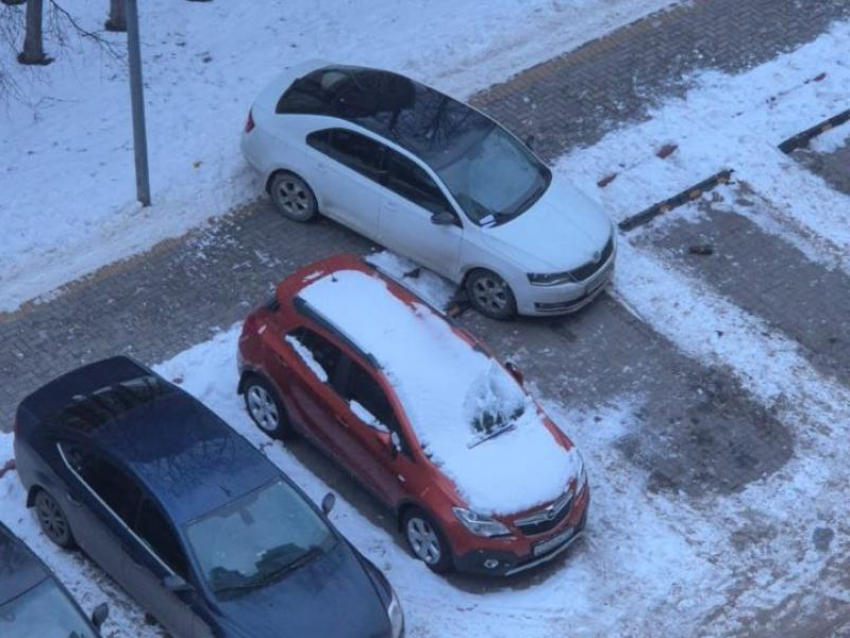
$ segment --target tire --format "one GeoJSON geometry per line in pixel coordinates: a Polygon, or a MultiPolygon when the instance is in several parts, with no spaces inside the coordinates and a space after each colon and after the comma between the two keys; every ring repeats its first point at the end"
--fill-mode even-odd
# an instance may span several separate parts
{"type": "Polygon", "coordinates": [[[413,507],[405,511],[402,520],[402,529],[410,549],[415,557],[424,562],[430,570],[438,574],[448,572],[453,569],[453,564],[451,550],[441,531],[430,516],[419,508],[413,507]]]}
{"type": "Polygon", "coordinates": [[[310,186],[301,178],[293,173],[280,171],[273,175],[268,189],[272,200],[279,213],[288,219],[296,222],[303,223],[310,221],[317,216],[318,209],[317,200],[310,186]]]}
{"type": "Polygon", "coordinates": [[[286,410],[278,396],[277,391],[266,381],[257,375],[251,375],[246,380],[243,389],[243,395],[247,412],[256,425],[266,434],[272,438],[283,439],[291,438],[293,431],[286,410]]]}
{"type": "Polygon", "coordinates": [[[71,550],[77,547],[67,518],[61,506],[49,493],[44,490],[40,489],[35,496],[34,507],[39,524],[44,534],[55,544],[61,548],[71,550]]]}
{"type": "Polygon", "coordinates": [[[505,280],[494,272],[484,269],[476,269],[467,276],[465,283],[465,290],[470,302],[476,310],[490,318],[503,321],[514,318],[517,313],[515,297],[510,287],[505,280]]]}

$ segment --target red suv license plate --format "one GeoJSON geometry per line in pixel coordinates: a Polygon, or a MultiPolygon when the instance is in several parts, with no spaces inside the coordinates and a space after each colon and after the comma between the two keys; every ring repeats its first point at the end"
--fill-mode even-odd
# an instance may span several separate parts
{"type": "Polygon", "coordinates": [[[536,544],[533,548],[533,555],[538,556],[547,553],[566,542],[575,534],[575,528],[568,528],[568,529],[551,538],[536,544]]]}

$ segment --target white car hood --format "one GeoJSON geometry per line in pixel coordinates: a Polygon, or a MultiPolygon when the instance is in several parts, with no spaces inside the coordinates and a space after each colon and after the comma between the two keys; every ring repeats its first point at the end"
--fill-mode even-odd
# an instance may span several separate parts
{"type": "Polygon", "coordinates": [[[545,273],[562,272],[576,268],[594,259],[594,253],[601,252],[612,233],[611,221],[601,207],[572,185],[553,177],[552,182],[541,198],[529,209],[513,220],[491,228],[482,228],[482,234],[485,243],[491,250],[499,252],[527,272],[541,272],[545,273]]]}

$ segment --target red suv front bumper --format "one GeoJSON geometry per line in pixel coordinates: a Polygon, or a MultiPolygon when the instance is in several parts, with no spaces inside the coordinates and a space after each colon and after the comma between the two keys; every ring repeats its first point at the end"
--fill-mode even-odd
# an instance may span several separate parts
{"type": "Polygon", "coordinates": [[[527,536],[518,531],[512,538],[490,538],[472,537],[469,544],[475,547],[454,554],[454,566],[458,571],[485,575],[508,576],[530,569],[553,559],[564,552],[583,534],[586,524],[590,498],[590,485],[586,485],[575,499],[567,516],[558,526],[544,534],[527,536]]]}

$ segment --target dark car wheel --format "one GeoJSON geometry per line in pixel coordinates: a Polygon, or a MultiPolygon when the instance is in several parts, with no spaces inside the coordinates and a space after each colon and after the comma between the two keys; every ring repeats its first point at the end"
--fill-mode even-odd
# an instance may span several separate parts
{"type": "Polygon", "coordinates": [[[250,376],[244,384],[243,394],[246,408],[250,416],[257,426],[270,437],[284,439],[292,436],[292,429],[288,419],[286,411],[279,398],[276,391],[263,379],[257,376],[250,376]]]}
{"type": "Polygon", "coordinates": [[[425,563],[434,573],[444,573],[451,570],[453,565],[451,551],[442,533],[431,517],[419,508],[411,508],[405,512],[402,523],[402,527],[409,546],[414,555],[425,563]]]}
{"type": "Polygon", "coordinates": [[[75,549],[76,545],[66,516],[60,505],[50,494],[43,490],[39,490],[35,498],[34,507],[41,529],[50,540],[60,547],[67,549],[75,549]]]}
{"type": "Polygon", "coordinates": [[[278,211],[288,219],[298,222],[308,222],[316,216],[318,208],[316,198],[312,190],[304,180],[295,174],[287,172],[278,172],[273,177],[269,188],[271,197],[278,211]]]}
{"type": "Polygon", "coordinates": [[[516,302],[513,292],[505,280],[494,272],[484,269],[476,269],[468,275],[465,284],[466,293],[473,306],[481,313],[491,318],[499,320],[505,320],[513,318],[516,314],[516,302]]]}

